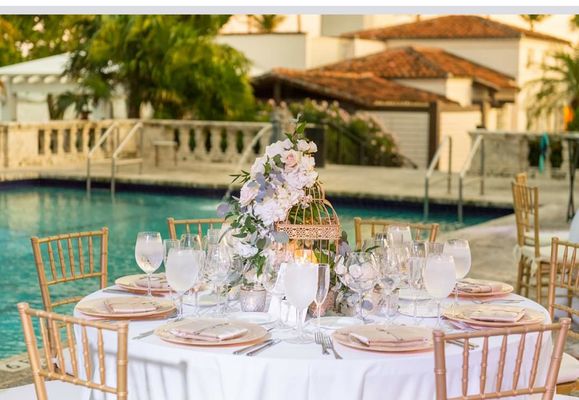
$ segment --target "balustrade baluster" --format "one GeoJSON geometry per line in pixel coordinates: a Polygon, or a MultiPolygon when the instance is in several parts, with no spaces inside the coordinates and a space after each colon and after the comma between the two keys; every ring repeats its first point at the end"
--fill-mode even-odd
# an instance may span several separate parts
{"type": "Polygon", "coordinates": [[[205,138],[204,131],[202,126],[197,126],[194,128],[195,140],[196,145],[194,150],[195,160],[208,160],[208,154],[205,145],[205,138]]]}
{"type": "Polygon", "coordinates": [[[221,161],[223,158],[223,153],[221,149],[221,145],[222,137],[221,135],[222,131],[222,127],[210,127],[210,141],[211,145],[210,154],[210,161],[221,161]]]}
{"type": "MultiPolygon", "coordinates": [[[[181,127],[178,131],[179,139],[178,158],[182,160],[189,160],[192,154],[190,146],[190,140],[191,132],[189,127],[181,127]]],[[[196,147],[199,145],[196,141],[196,147]]]]}

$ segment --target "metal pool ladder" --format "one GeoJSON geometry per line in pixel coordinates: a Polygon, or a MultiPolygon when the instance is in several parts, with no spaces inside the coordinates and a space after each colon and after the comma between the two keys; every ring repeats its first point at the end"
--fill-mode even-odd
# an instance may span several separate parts
{"type": "Polygon", "coordinates": [[[118,121],[110,125],[88,153],[87,158],[87,169],[86,186],[87,192],[90,196],[91,190],[91,166],[97,164],[111,164],[111,175],[110,186],[111,194],[115,195],[116,184],[115,180],[117,168],[122,165],[128,165],[139,164],[139,173],[142,173],[143,163],[143,154],[144,139],[143,124],[139,121],[135,123],[119,143],[119,136],[120,134],[118,121]],[[137,132],[140,132],[140,138],[138,148],[140,157],[119,158],[120,154],[129,142],[137,132]],[[95,154],[109,138],[112,142],[113,152],[111,158],[105,158],[93,160],[95,154]],[[113,137],[113,131],[115,134],[113,137]]]}
{"type": "Polygon", "coordinates": [[[430,163],[425,175],[424,201],[423,214],[424,220],[427,220],[429,215],[429,187],[433,180],[431,180],[434,170],[440,159],[444,147],[447,143],[448,151],[448,169],[445,177],[441,178],[447,180],[447,192],[449,195],[451,191],[452,175],[452,137],[448,136],[444,136],[437,149],[430,163]]]}

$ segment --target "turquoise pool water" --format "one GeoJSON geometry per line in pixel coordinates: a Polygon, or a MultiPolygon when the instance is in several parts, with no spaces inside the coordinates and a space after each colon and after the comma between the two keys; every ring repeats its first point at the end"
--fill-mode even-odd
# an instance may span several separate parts
{"type": "MultiPolygon", "coordinates": [[[[109,284],[121,275],[140,272],[134,261],[134,243],[137,232],[145,230],[160,231],[163,236],[168,236],[166,219],[169,215],[178,218],[199,218],[215,216],[215,210],[220,198],[185,194],[119,192],[114,201],[107,190],[94,190],[90,200],[82,189],[66,187],[26,186],[8,188],[0,186],[0,332],[2,337],[0,341],[0,359],[25,351],[16,305],[20,301],[27,301],[35,307],[42,307],[29,237],[36,235],[40,237],[61,233],[98,229],[107,225],[110,231],[109,246],[109,284]]],[[[405,205],[390,206],[369,204],[334,201],[335,207],[347,232],[353,238],[353,216],[404,219],[414,221],[421,221],[420,207],[405,205]]],[[[432,221],[441,222],[443,230],[455,229],[456,210],[450,208],[447,212],[432,210],[432,221]]],[[[504,211],[467,214],[466,221],[468,225],[479,223],[503,214],[504,211]]]]}

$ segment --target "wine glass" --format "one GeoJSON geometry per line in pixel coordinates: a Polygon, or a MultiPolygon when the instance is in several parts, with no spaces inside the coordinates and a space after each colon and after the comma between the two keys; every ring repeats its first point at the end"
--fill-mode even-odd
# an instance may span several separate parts
{"type": "Polygon", "coordinates": [[[321,263],[316,265],[318,279],[316,295],[314,301],[316,305],[317,317],[317,327],[319,331],[320,329],[321,307],[325,300],[328,294],[330,282],[330,273],[329,264],[321,263]]]}
{"type": "Polygon", "coordinates": [[[412,236],[410,228],[408,225],[391,225],[387,227],[387,235],[390,245],[397,246],[403,243],[412,242],[412,236]]]}
{"type": "Polygon", "coordinates": [[[163,239],[164,253],[164,264],[166,269],[167,263],[167,259],[169,251],[173,248],[177,248],[181,247],[181,241],[174,239],[165,239],[164,241],[163,239]]]}
{"type": "Polygon", "coordinates": [[[215,313],[218,316],[222,315],[224,311],[222,301],[222,294],[232,262],[231,252],[229,246],[219,245],[210,245],[207,252],[206,261],[204,267],[204,275],[210,283],[212,283],[216,291],[218,308],[215,313]]]}
{"type": "Polygon", "coordinates": [[[442,255],[443,253],[444,247],[444,243],[432,242],[427,242],[427,256],[436,255],[442,255]]]}
{"type": "Polygon", "coordinates": [[[399,287],[402,279],[401,262],[400,252],[399,249],[393,248],[384,248],[381,257],[379,258],[380,276],[380,281],[383,291],[383,297],[386,301],[385,309],[386,311],[386,324],[391,325],[391,316],[390,309],[392,308],[391,301],[394,290],[399,287]]]}
{"type": "Polygon", "coordinates": [[[426,257],[418,257],[414,256],[409,258],[408,263],[408,281],[410,288],[414,291],[413,302],[413,321],[416,326],[417,324],[417,308],[418,294],[422,288],[423,282],[423,272],[425,267],[426,261],[426,257]]]}
{"type": "Polygon", "coordinates": [[[167,280],[171,289],[177,293],[179,299],[178,320],[183,319],[183,294],[190,289],[197,281],[200,269],[203,263],[203,255],[201,251],[188,247],[176,247],[169,250],[167,258],[166,271],[167,280]]]}
{"type": "Polygon", "coordinates": [[[292,262],[287,265],[285,273],[284,282],[286,296],[291,305],[296,308],[297,336],[286,340],[290,343],[299,344],[307,344],[313,342],[312,338],[304,333],[303,328],[302,314],[315,299],[318,285],[318,272],[314,265],[310,263],[304,263],[292,262]]]}
{"type": "Polygon", "coordinates": [[[419,240],[416,240],[411,242],[410,247],[410,257],[413,257],[426,258],[426,257],[428,253],[428,246],[427,242],[419,240]]]}
{"type": "Polygon", "coordinates": [[[147,295],[148,297],[152,297],[151,284],[151,276],[160,266],[164,258],[164,249],[162,240],[159,232],[138,232],[135,248],[135,258],[138,265],[147,275],[148,286],[147,295]]]}
{"type": "Polygon", "coordinates": [[[285,289],[284,278],[288,262],[293,262],[293,253],[287,250],[276,249],[270,257],[267,258],[260,278],[262,284],[268,293],[274,298],[275,298],[278,305],[278,318],[276,322],[277,327],[282,328],[286,328],[282,318],[282,299],[285,293],[285,289]]]}
{"type": "MultiPolygon", "coordinates": [[[[454,258],[455,270],[457,282],[465,277],[469,272],[471,265],[471,254],[468,240],[462,239],[452,239],[444,242],[443,254],[451,256],[454,258]]],[[[455,308],[458,304],[458,284],[455,288],[454,305],[455,308]]]]}
{"type": "Polygon", "coordinates": [[[226,276],[225,282],[225,286],[227,290],[225,290],[225,303],[223,311],[224,314],[230,312],[229,306],[229,302],[230,294],[231,289],[240,284],[243,278],[245,273],[248,271],[249,263],[245,263],[241,258],[235,257],[231,257],[231,266],[226,276]]]}
{"type": "Polygon", "coordinates": [[[443,255],[434,255],[426,258],[426,264],[423,276],[424,284],[428,293],[435,299],[437,306],[437,320],[436,329],[441,329],[441,301],[451,293],[456,283],[456,276],[453,256],[443,255]]]}
{"type": "Polygon", "coordinates": [[[339,268],[337,273],[341,281],[348,287],[359,295],[359,299],[358,318],[365,323],[362,311],[362,305],[363,299],[367,292],[371,290],[380,278],[378,266],[374,254],[367,252],[351,252],[345,261],[344,268],[339,268]]]}

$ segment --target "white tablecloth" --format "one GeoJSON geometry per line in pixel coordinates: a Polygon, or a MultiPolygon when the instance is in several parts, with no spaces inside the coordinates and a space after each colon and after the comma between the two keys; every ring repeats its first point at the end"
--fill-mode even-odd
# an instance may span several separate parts
{"type": "MultiPolygon", "coordinates": [[[[406,354],[388,354],[354,350],[336,343],[336,348],[344,360],[335,360],[333,356],[322,355],[318,344],[300,345],[284,343],[274,346],[254,357],[232,355],[235,348],[201,348],[170,344],[153,335],[139,340],[132,340],[135,335],[161,325],[163,321],[130,322],[129,341],[129,400],[238,400],[365,399],[395,399],[399,400],[434,399],[435,391],[433,352],[406,354]]],[[[456,396],[460,394],[461,380],[462,348],[450,345],[446,347],[449,395],[456,396]]],[[[510,340],[503,387],[510,387],[519,336],[513,336],[510,340]]],[[[494,385],[499,356],[500,340],[490,341],[489,370],[486,385],[494,385]]],[[[526,338],[526,350],[519,384],[523,386],[529,377],[536,335],[526,338]]],[[[482,344],[477,350],[471,351],[470,364],[471,377],[469,387],[478,390],[482,344]]],[[[107,383],[115,382],[114,367],[116,344],[111,335],[105,335],[105,346],[111,354],[107,359],[107,383]]],[[[550,336],[545,334],[537,383],[542,383],[549,361],[552,344],[550,336]]],[[[522,305],[543,311],[548,322],[548,312],[542,307],[528,299],[522,305]]],[[[410,317],[398,316],[394,323],[413,323],[410,317]]],[[[424,318],[421,325],[432,326],[436,323],[434,318],[424,318]]],[[[104,398],[99,392],[94,391],[86,396],[95,399],[104,398]]],[[[92,298],[113,295],[97,292],[87,297],[92,298]]],[[[186,307],[185,314],[194,312],[191,307],[186,307]]]]}

